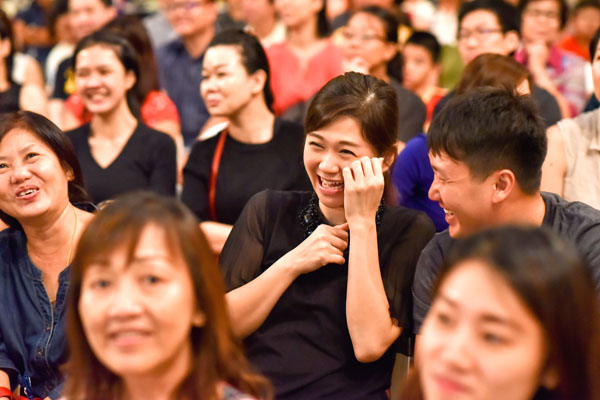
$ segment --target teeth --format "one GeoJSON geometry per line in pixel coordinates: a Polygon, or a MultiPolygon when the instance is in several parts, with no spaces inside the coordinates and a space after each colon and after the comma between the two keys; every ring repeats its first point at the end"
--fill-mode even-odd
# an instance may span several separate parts
{"type": "Polygon", "coordinates": [[[337,189],[341,189],[344,187],[344,183],[339,181],[329,181],[322,178],[321,179],[321,185],[325,188],[337,189]]]}
{"type": "Polygon", "coordinates": [[[454,215],[454,213],[446,209],[443,209],[446,215],[450,215],[450,216],[454,215]]]}
{"type": "Polygon", "coordinates": [[[22,197],[33,193],[37,190],[35,189],[27,189],[27,190],[20,192],[16,195],[19,197],[22,197]]]}

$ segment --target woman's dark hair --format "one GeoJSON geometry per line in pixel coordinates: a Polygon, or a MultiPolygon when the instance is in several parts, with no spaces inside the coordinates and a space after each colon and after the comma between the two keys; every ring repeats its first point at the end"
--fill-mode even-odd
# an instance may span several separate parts
{"type": "MultiPolygon", "coordinates": [[[[387,42],[397,45],[398,43],[398,36],[399,22],[397,16],[388,10],[377,6],[367,6],[356,11],[352,14],[364,13],[372,16],[380,20],[384,29],[384,35],[387,42]]],[[[403,61],[401,53],[400,54],[397,50],[393,57],[387,62],[387,74],[402,83],[402,75],[403,61]]]]}
{"type": "MultiPolygon", "coordinates": [[[[565,27],[569,14],[569,7],[566,0],[554,0],[559,4],[560,14],[559,18],[560,22],[560,29],[563,29],[565,27]]],[[[520,15],[521,19],[525,10],[529,4],[539,0],[519,0],[517,7],[520,15]]]]}
{"type": "Polygon", "coordinates": [[[132,45],[125,39],[113,31],[105,29],[102,29],[87,36],[80,40],[75,48],[73,56],[73,67],[76,72],[77,57],[80,52],[88,48],[95,46],[103,46],[112,49],[127,72],[133,72],[136,80],[133,87],[126,94],[129,107],[132,113],[139,118],[141,103],[138,99],[138,87],[140,83],[140,79],[141,73],[138,55],[132,45]]]}
{"type": "Polygon", "coordinates": [[[599,40],[600,42],[600,29],[598,29],[594,35],[590,43],[589,49],[590,55],[590,60],[593,64],[596,52],[598,45],[599,40]]]}
{"type": "Polygon", "coordinates": [[[14,62],[14,52],[15,54],[14,37],[11,21],[10,20],[4,11],[0,10],[0,39],[9,41],[11,50],[8,56],[5,60],[6,72],[6,78],[9,83],[13,83],[12,74],[14,62]]]}
{"type": "MultiPolygon", "coordinates": [[[[344,117],[348,117],[357,121],[361,128],[363,137],[373,148],[376,154],[381,157],[391,157],[392,162],[396,155],[396,138],[398,127],[398,108],[396,91],[388,84],[372,76],[353,72],[348,72],[331,80],[318,91],[309,105],[305,122],[305,133],[313,132],[321,129],[344,117]]],[[[394,204],[395,200],[388,171],[385,175],[386,184],[385,195],[386,202],[394,204]]]]}
{"type": "MultiPolygon", "coordinates": [[[[77,157],[72,144],[68,137],[53,123],[48,119],[41,115],[28,111],[16,111],[18,112],[0,114],[0,143],[8,133],[15,129],[20,129],[25,130],[34,134],[52,150],[60,162],[65,171],[72,171],[73,179],[68,182],[68,194],[70,203],[76,203],[85,202],[89,200],[84,187],[83,177],[77,157]]],[[[0,219],[9,226],[18,226],[19,224],[16,219],[0,210],[0,219]]]]}
{"type": "Polygon", "coordinates": [[[322,8],[319,11],[317,17],[317,36],[323,38],[321,37],[326,37],[330,35],[330,26],[326,11],[326,6],[327,0],[322,0],[323,4],[322,8]]]}
{"type": "MultiPolygon", "coordinates": [[[[556,388],[539,388],[533,400],[566,400],[577,399],[596,400],[600,398],[600,311],[592,278],[575,249],[569,244],[555,236],[554,232],[532,227],[513,227],[509,226],[487,230],[468,238],[458,241],[454,244],[434,287],[434,299],[444,281],[458,265],[468,260],[479,260],[502,277],[540,324],[546,338],[547,356],[545,367],[557,375],[556,388]]],[[[412,377],[407,386],[408,395],[402,399],[419,399],[418,377],[412,377]]]]}
{"type": "Polygon", "coordinates": [[[68,2],[70,0],[54,0],[49,12],[48,17],[48,27],[51,35],[54,37],[56,36],[56,25],[60,17],[67,15],[69,13],[68,2]]]}
{"type": "Polygon", "coordinates": [[[464,70],[460,81],[456,88],[455,93],[458,95],[479,87],[493,87],[515,92],[519,84],[525,80],[529,82],[530,89],[533,88],[533,80],[529,70],[512,58],[508,56],[498,54],[486,53],[478,56],[468,63],[464,70]]]}
{"type": "Polygon", "coordinates": [[[159,77],[158,69],[152,45],[150,38],[146,29],[140,18],[134,15],[121,15],[110,21],[103,29],[109,32],[115,33],[128,41],[138,55],[138,64],[143,67],[143,71],[137,79],[138,79],[134,94],[136,96],[138,104],[143,104],[147,96],[150,92],[160,90],[159,77]]]}
{"type": "Polygon", "coordinates": [[[177,389],[176,398],[197,399],[216,399],[219,382],[226,382],[240,390],[258,398],[270,398],[270,387],[265,379],[251,373],[238,341],[235,337],[229,319],[225,301],[225,288],[216,260],[193,214],[178,200],[146,192],[134,192],[119,198],[107,205],[87,226],[78,244],[71,272],[70,291],[67,302],[67,333],[70,355],[66,368],[68,378],[64,395],[72,399],[100,400],[117,398],[123,388],[121,379],[102,364],[91,349],[84,332],[78,305],[81,297],[83,278],[89,265],[101,257],[105,257],[118,249],[124,248],[129,258],[133,257],[140,237],[145,228],[151,225],[160,227],[164,231],[168,249],[175,254],[182,254],[191,277],[196,304],[206,317],[205,325],[201,327],[192,327],[190,339],[192,344],[192,364],[188,375],[177,389]]]}
{"type": "Polygon", "coordinates": [[[270,69],[268,59],[264,50],[258,39],[254,36],[241,30],[234,29],[224,31],[215,35],[209,44],[207,48],[215,47],[220,45],[229,46],[235,46],[239,48],[242,63],[248,74],[252,74],[260,70],[264,71],[266,75],[266,80],[263,89],[264,99],[269,110],[273,111],[273,106],[274,98],[271,90],[270,75],[270,69]]]}

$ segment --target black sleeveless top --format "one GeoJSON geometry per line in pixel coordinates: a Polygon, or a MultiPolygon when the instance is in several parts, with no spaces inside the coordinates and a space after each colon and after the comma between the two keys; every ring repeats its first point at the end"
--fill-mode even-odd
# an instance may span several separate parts
{"type": "Polygon", "coordinates": [[[0,92],[0,113],[20,111],[20,95],[21,85],[12,83],[9,89],[3,92],[0,92]]]}

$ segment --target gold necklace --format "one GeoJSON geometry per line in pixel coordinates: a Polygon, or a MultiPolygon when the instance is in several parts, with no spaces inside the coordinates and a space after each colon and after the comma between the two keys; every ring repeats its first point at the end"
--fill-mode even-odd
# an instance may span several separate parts
{"type": "Polygon", "coordinates": [[[73,210],[75,218],[75,220],[71,241],[69,247],[67,262],[66,266],[70,265],[71,261],[72,252],[74,241],[76,234],[78,222],[78,218],[76,210],[74,206],[71,206],[73,210]]]}

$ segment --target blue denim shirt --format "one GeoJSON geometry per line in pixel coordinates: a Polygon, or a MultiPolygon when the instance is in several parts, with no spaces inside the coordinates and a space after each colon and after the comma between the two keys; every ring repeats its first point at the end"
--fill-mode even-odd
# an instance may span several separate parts
{"type": "Polygon", "coordinates": [[[179,113],[183,138],[186,146],[192,146],[203,126],[210,116],[200,93],[200,85],[202,78],[203,55],[193,59],[186,49],[181,39],[177,39],[160,48],[157,53],[157,60],[161,84],[175,104],[179,113]]]}
{"type": "Polygon", "coordinates": [[[27,237],[21,228],[10,228],[0,232],[0,369],[9,374],[12,389],[19,384],[30,384],[34,397],[59,399],[63,380],[59,367],[67,360],[65,329],[65,305],[69,282],[69,266],[59,274],[59,285],[56,301],[53,308],[42,281],[42,272],[31,262],[26,249],[27,237]]]}

